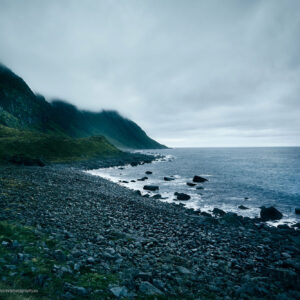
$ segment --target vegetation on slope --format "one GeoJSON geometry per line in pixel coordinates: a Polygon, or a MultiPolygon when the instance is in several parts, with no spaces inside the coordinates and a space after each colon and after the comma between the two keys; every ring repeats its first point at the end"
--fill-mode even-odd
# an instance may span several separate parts
{"type": "Polygon", "coordinates": [[[21,156],[33,159],[40,159],[51,162],[65,162],[91,159],[118,155],[122,153],[121,151],[111,144],[102,136],[97,136],[85,138],[80,138],[76,139],[59,135],[38,133],[36,132],[24,130],[20,130],[0,125],[0,161],[7,161],[15,156],[21,156]]]}
{"type": "Polygon", "coordinates": [[[114,111],[101,111],[96,113],[78,110],[75,106],[59,100],[54,101],[51,103],[47,102],[43,96],[35,95],[23,80],[7,68],[0,65],[0,124],[13,128],[34,130],[45,133],[52,133],[77,138],[87,137],[97,135],[103,135],[112,143],[118,147],[135,149],[166,148],[152,139],[134,122],[123,117],[114,111]]]}

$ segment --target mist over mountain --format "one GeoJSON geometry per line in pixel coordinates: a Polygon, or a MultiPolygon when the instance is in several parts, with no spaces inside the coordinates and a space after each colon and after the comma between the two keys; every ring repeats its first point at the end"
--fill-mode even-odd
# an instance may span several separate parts
{"type": "Polygon", "coordinates": [[[141,149],[149,149],[166,148],[152,139],[134,122],[121,116],[117,111],[113,111],[105,110],[98,112],[83,111],[78,109],[73,105],[65,101],[58,99],[49,102],[41,95],[35,95],[24,80],[15,74],[4,65],[0,65],[0,124],[10,127],[20,129],[34,130],[46,133],[53,133],[76,138],[86,137],[98,135],[102,135],[108,139],[111,143],[120,148],[141,149]]]}

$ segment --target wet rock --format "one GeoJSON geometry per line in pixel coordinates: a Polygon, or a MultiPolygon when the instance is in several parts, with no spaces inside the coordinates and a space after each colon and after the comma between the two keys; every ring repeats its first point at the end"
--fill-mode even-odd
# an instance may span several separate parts
{"type": "Polygon", "coordinates": [[[196,184],[195,183],[187,182],[186,184],[191,187],[194,187],[196,184]]]}
{"type": "Polygon", "coordinates": [[[146,171],[145,174],[149,175],[153,173],[152,171],[146,171]]]}
{"type": "Polygon", "coordinates": [[[211,214],[204,211],[200,212],[200,215],[207,217],[212,217],[212,215],[211,214]]]}
{"type": "Polygon", "coordinates": [[[282,218],[283,217],[282,213],[275,208],[273,207],[261,207],[260,216],[263,221],[276,220],[278,220],[282,218]]]}
{"type": "Polygon", "coordinates": [[[295,214],[300,214],[300,208],[295,208],[295,214]]]}
{"type": "Polygon", "coordinates": [[[191,198],[188,194],[175,192],[174,194],[177,198],[177,200],[184,201],[186,201],[190,199],[191,198]]]}
{"type": "Polygon", "coordinates": [[[214,208],[213,211],[213,213],[214,215],[223,216],[227,213],[226,212],[218,208],[214,208]]]}
{"type": "Polygon", "coordinates": [[[199,190],[203,190],[205,188],[202,186],[197,186],[196,189],[199,190]]]}
{"type": "Polygon", "coordinates": [[[159,186],[153,185],[146,185],[142,188],[145,190],[154,191],[159,190],[159,186]]]}
{"type": "Polygon", "coordinates": [[[172,181],[176,179],[172,177],[164,177],[164,181],[172,181]]]}
{"type": "Polygon", "coordinates": [[[146,177],[143,177],[139,179],[136,180],[138,181],[144,181],[148,179],[148,177],[144,176],[146,177]]]}
{"type": "Polygon", "coordinates": [[[140,191],[141,190],[135,190],[134,193],[140,196],[142,195],[140,191]]]}
{"type": "Polygon", "coordinates": [[[243,205],[241,205],[237,207],[242,210],[246,210],[249,209],[249,208],[243,205]]]}
{"type": "Polygon", "coordinates": [[[205,182],[209,180],[205,178],[200,176],[195,175],[193,178],[193,182],[194,182],[200,183],[205,182]]]}
{"type": "Polygon", "coordinates": [[[139,286],[139,291],[144,294],[149,296],[162,295],[163,295],[163,292],[161,291],[150,283],[146,281],[142,282],[141,283],[139,286]]]}
{"type": "Polygon", "coordinates": [[[138,165],[138,163],[136,162],[132,162],[129,164],[133,167],[139,166],[138,165]]]}
{"type": "Polygon", "coordinates": [[[162,198],[161,194],[157,194],[155,195],[154,195],[150,198],[158,199],[162,199],[162,198]]]}

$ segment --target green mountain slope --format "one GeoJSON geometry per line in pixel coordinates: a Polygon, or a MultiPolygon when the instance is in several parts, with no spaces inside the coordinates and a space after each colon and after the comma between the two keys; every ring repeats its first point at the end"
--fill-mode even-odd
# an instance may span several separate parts
{"type": "Polygon", "coordinates": [[[23,157],[27,159],[40,159],[49,162],[64,162],[84,160],[97,158],[110,157],[120,155],[122,152],[110,143],[102,136],[98,136],[76,139],[55,134],[49,134],[39,133],[35,131],[21,130],[0,125],[0,161],[7,161],[14,157],[23,157]]]}
{"type": "Polygon", "coordinates": [[[103,111],[96,113],[78,110],[75,106],[59,100],[49,103],[41,96],[35,95],[24,81],[7,68],[0,65],[0,124],[13,128],[26,129],[47,133],[53,133],[76,138],[87,137],[97,135],[103,135],[112,143],[118,147],[136,149],[156,149],[165,147],[152,139],[134,122],[123,117],[114,111],[103,111]]]}

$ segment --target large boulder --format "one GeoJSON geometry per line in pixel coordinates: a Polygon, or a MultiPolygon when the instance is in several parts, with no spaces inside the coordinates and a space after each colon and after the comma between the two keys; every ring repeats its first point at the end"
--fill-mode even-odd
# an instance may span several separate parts
{"type": "Polygon", "coordinates": [[[151,185],[146,185],[142,188],[145,190],[154,191],[159,190],[159,186],[151,185]]]}
{"type": "Polygon", "coordinates": [[[213,213],[214,215],[223,216],[227,213],[226,212],[218,208],[214,208],[213,211],[213,213]]]}
{"type": "Polygon", "coordinates": [[[184,193],[181,193],[175,192],[174,195],[177,196],[177,200],[186,201],[190,199],[191,197],[188,195],[184,193]]]}
{"type": "Polygon", "coordinates": [[[276,220],[278,220],[282,218],[283,217],[282,213],[275,208],[273,207],[263,207],[265,206],[261,207],[260,216],[263,221],[276,220]]]}
{"type": "Polygon", "coordinates": [[[199,183],[208,181],[209,180],[200,176],[195,175],[193,178],[193,182],[198,182],[199,183]]]}
{"type": "Polygon", "coordinates": [[[172,181],[176,179],[172,177],[164,177],[164,181],[172,181]]]}

